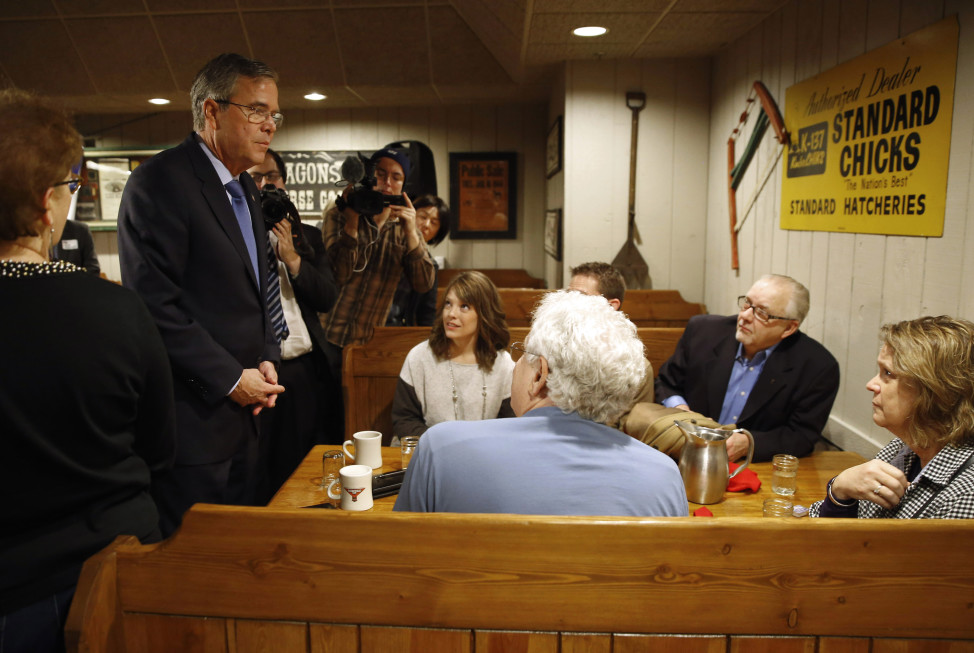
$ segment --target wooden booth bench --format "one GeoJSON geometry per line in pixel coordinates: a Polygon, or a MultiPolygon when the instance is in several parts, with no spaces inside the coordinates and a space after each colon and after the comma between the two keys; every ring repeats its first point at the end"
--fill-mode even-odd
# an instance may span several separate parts
{"type": "MultiPolygon", "coordinates": [[[[686,302],[677,290],[630,290],[625,293],[622,309],[637,327],[685,327],[691,317],[706,313],[705,304],[686,302]]],[[[511,327],[525,327],[530,326],[532,312],[544,293],[551,291],[540,289],[518,288],[497,288],[505,311],[507,324],[511,327]]],[[[438,291],[438,306],[442,305],[445,289],[441,286],[438,291]]]]}
{"type": "MultiPolygon", "coordinates": [[[[479,271],[489,278],[498,288],[527,288],[542,289],[546,287],[545,279],[531,276],[525,269],[480,269],[479,271]]],[[[439,288],[446,287],[458,274],[472,270],[455,268],[445,268],[438,271],[437,284],[439,288]]]]}
{"type": "MultiPolygon", "coordinates": [[[[410,349],[429,337],[430,329],[426,327],[377,327],[371,341],[364,345],[349,345],[344,348],[342,377],[346,439],[350,439],[353,433],[365,430],[375,430],[383,433],[385,445],[392,439],[391,407],[400,371],[410,349]]],[[[683,332],[683,328],[639,328],[638,333],[644,344],[647,356],[653,365],[654,375],[673,352],[683,332]]],[[[523,341],[530,330],[526,327],[511,327],[510,332],[511,342],[523,341]]]]}
{"type": "Polygon", "coordinates": [[[180,531],[164,543],[142,546],[133,538],[120,538],[86,563],[67,620],[68,651],[94,653],[216,652],[345,653],[628,653],[658,651],[677,653],[819,653],[968,652],[974,650],[974,528],[972,520],[863,520],[551,517],[502,515],[347,513],[335,510],[250,508],[198,504],[187,513],[180,531]]]}

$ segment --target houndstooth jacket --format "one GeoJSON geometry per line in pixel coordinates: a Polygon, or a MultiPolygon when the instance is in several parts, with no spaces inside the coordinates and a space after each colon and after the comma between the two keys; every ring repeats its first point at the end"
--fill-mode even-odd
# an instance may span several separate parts
{"type": "MultiPolygon", "coordinates": [[[[960,447],[946,446],[918,473],[913,471],[914,477],[898,505],[890,511],[870,501],[860,500],[856,505],[844,510],[833,505],[826,506],[825,514],[821,514],[823,505],[828,499],[814,503],[809,511],[811,516],[875,518],[930,518],[961,519],[974,518],[974,463],[952,478],[974,453],[974,446],[969,445],[960,447]]],[[[877,454],[876,458],[899,468],[910,478],[912,470],[920,469],[919,457],[901,439],[895,438],[877,454]]]]}

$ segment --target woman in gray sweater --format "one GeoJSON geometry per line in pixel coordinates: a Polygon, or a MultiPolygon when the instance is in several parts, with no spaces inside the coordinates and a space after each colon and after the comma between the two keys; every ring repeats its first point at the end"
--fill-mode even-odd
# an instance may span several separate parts
{"type": "Polygon", "coordinates": [[[443,421],[483,419],[514,416],[510,403],[511,381],[514,363],[506,348],[509,342],[509,332],[496,286],[484,275],[476,271],[468,271],[457,276],[448,286],[428,340],[414,347],[407,356],[401,372],[392,408],[394,436],[420,435],[433,425],[443,421]]]}

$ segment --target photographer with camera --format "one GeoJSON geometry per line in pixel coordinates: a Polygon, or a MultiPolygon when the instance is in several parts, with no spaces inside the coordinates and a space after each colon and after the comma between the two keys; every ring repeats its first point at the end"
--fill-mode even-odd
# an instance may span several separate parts
{"type": "Polygon", "coordinates": [[[400,277],[405,273],[413,289],[419,292],[429,291],[435,283],[434,264],[416,223],[416,212],[408,196],[402,192],[410,167],[408,156],[400,150],[385,148],[376,152],[364,167],[357,159],[350,159],[342,169],[349,183],[343,194],[324,215],[324,241],[340,290],[339,298],[325,325],[326,335],[333,348],[332,364],[340,379],[341,350],[344,345],[366,343],[371,339],[374,327],[384,325],[400,277]],[[347,175],[347,163],[356,164],[357,170],[347,175]]]}
{"type": "Polygon", "coordinates": [[[270,241],[277,258],[281,304],[288,329],[288,337],[281,342],[281,362],[278,379],[289,391],[280,396],[274,409],[261,413],[262,427],[259,446],[262,475],[257,498],[268,500],[293,471],[313,445],[342,442],[342,433],[326,426],[335,422],[333,412],[335,408],[330,398],[340,394],[340,381],[332,379],[324,348],[328,346],[317,313],[331,310],[339,294],[319,230],[300,221],[299,213],[288,197],[285,187],[286,169],[280,156],[269,148],[263,162],[247,170],[261,192],[261,207],[270,241]]]}

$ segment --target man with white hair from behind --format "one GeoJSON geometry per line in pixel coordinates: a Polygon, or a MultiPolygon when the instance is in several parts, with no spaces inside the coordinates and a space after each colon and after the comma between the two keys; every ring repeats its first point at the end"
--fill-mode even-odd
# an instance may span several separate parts
{"type": "Polygon", "coordinates": [[[510,345],[515,355],[521,354],[513,372],[511,404],[517,419],[441,423],[426,431],[407,471],[395,511],[576,515],[687,516],[688,510],[684,486],[675,463],[665,455],[607,425],[629,408],[646,375],[646,362],[635,326],[601,297],[562,291],[547,293],[535,311],[532,326],[525,342],[510,345]]]}

